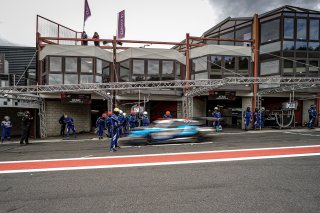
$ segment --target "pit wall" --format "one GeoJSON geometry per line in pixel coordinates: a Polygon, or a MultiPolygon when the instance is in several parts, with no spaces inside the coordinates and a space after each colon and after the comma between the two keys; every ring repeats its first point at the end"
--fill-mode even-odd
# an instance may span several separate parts
{"type": "Polygon", "coordinates": [[[49,137],[52,136],[56,136],[60,135],[60,125],[58,121],[64,112],[68,114],[68,116],[72,117],[74,121],[75,129],[76,127],[76,132],[90,132],[91,126],[91,105],[75,104],[63,104],[59,101],[47,100],[46,103],[46,116],[47,134],[49,137]]]}

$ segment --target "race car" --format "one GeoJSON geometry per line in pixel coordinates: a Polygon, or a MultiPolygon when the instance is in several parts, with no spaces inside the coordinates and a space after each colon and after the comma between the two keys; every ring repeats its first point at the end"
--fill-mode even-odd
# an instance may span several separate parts
{"type": "Polygon", "coordinates": [[[197,140],[199,142],[203,141],[204,137],[209,133],[213,131],[212,128],[200,127],[199,122],[194,120],[176,119],[169,119],[167,120],[158,120],[152,123],[152,125],[148,127],[142,127],[134,129],[128,136],[126,140],[130,142],[143,142],[145,141],[150,144],[163,143],[173,141],[186,141],[184,140],[178,140],[181,139],[192,138],[197,140]]]}

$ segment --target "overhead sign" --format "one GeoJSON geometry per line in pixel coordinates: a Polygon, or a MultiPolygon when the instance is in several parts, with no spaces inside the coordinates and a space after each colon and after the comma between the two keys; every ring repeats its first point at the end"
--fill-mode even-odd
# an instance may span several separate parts
{"type": "Polygon", "coordinates": [[[125,10],[124,10],[118,13],[118,24],[117,35],[117,39],[121,39],[125,37],[125,10]]]}
{"type": "Polygon", "coordinates": [[[1,53],[0,54],[0,72],[1,74],[5,73],[5,55],[1,53]]]}
{"type": "Polygon", "coordinates": [[[231,91],[210,91],[209,93],[208,100],[227,100],[234,101],[236,98],[236,93],[231,91]]]}
{"type": "Polygon", "coordinates": [[[61,96],[61,103],[64,104],[91,104],[91,95],[89,94],[68,94],[62,93],[61,96]]]}

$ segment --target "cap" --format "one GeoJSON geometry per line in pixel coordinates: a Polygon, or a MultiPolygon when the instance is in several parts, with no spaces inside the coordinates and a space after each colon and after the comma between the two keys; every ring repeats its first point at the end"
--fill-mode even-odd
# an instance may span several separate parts
{"type": "Polygon", "coordinates": [[[215,107],[214,110],[218,110],[218,107],[215,107]]]}
{"type": "Polygon", "coordinates": [[[145,110],[143,113],[143,115],[147,115],[148,114],[145,110]]]}

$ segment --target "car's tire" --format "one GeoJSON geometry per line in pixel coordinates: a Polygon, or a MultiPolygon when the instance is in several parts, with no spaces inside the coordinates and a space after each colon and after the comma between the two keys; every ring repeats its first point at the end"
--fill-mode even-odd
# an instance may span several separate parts
{"type": "Polygon", "coordinates": [[[149,136],[148,134],[147,139],[146,141],[148,145],[149,145],[153,144],[153,140],[150,134],[149,136]]]}

